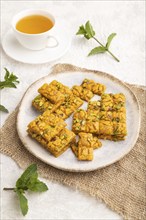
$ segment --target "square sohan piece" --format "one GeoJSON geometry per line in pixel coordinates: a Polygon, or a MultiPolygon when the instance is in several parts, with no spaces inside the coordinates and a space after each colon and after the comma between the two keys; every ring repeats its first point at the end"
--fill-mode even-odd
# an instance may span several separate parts
{"type": "Polygon", "coordinates": [[[108,121],[112,121],[113,119],[113,115],[112,111],[100,111],[99,114],[99,120],[108,121]]]}
{"type": "Polygon", "coordinates": [[[112,111],[113,109],[113,99],[112,94],[103,94],[101,97],[101,111],[112,111]]]}
{"type": "Polygon", "coordinates": [[[124,95],[125,94],[119,93],[115,94],[113,94],[113,99],[114,103],[118,103],[116,104],[121,103],[125,103],[126,101],[126,99],[124,95]]]}
{"type": "Polygon", "coordinates": [[[121,123],[113,122],[113,133],[112,135],[108,134],[101,134],[97,136],[101,139],[109,140],[116,141],[126,140],[125,139],[125,138],[127,134],[126,124],[125,123],[121,123]]]}
{"type": "Polygon", "coordinates": [[[81,160],[89,160],[89,161],[93,160],[93,148],[89,148],[82,146],[83,147],[79,147],[78,152],[78,159],[81,160]]]}
{"type": "Polygon", "coordinates": [[[106,139],[114,141],[118,141],[125,140],[125,138],[127,134],[127,131],[126,124],[124,121],[123,123],[114,121],[108,125],[109,121],[105,121],[103,122],[104,121],[100,122],[100,134],[97,136],[101,139],[105,139],[106,141],[106,139]],[[106,126],[105,124],[106,122],[106,126]]]}
{"type": "Polygon", "coordinates": [[[55,110],[55,113],[60,117],[63,119],[66,119],[67,118],[76,110],[83,104],[83,101],[78,97],[76,97],[72,95],[71,96],[67,96],[65,99],[65,100],[60,106],[60,107],[55,110]]]}
{"type": "Polygon", "coordinates": [[[123,137],[127,135],[126,123],[123,123],[113,122],[113,135],[119,137],[117,136],[122,137],[123,137]]]}
{"type": "Polygon", "coordinates": [[[74,114],[73,116],[73,120],[72,129],[76,134],[80,132],[86,132],[86,125],[87,113],[86,111],[82,109],[78,109],[74,114]]]}
{"type": "Polygon", "coordinates": [[[96,112],[92,111],[93,112],[87,112],[86,128],[86,132],[88,133],[99,134],[99,116],[96,112]]]}
{"type": "Polygon", "coordinates": [[[76,157],[78,158],[78,151],[79,147],[86,146],[84,147],[96,149],[101,147],[102,145],[102,144],[97,137],[92,135],[93,134],[88,133],[84,133],[82,132],[78,134],[80,135],[79,136],[80,138],[78,143],[75,142],[71,143],[71,148],[76,157]]]}
{"type": "Polygon", "coordinates": [[[79,132],[79,136],[80,138],[78,143],[78,147],[82,146],[86,146],[87,148],[91,148],[96,149],[102,146],[102,143],[97,139],[99,138],[95,137],[90,133],[85,133],[81,132],[80,134],[79,132]]]}
{"type": "Polygon", "coordinates": [[[73,117],[73,122],[72,129],[76,134],[80,132],[92,133],[97,134],[99,133],[99,119],[97,114],[93,112],[89,112],[89,113],[82,109],[80,109],[76,111],[73,117]]]}
{"type": "Polygon", "coordinates": [[[43,146],[46,148],[47,148],[47,142],[41,135],[34,133],[28,128],[27,131],[29,135],[43,146]]]}
{"type": "Polygon", "coordinates": [[[101,106],[101,102],[99,101],[89,101],[88,104],[87,110],[88,112],[93,111],[97,113],[101,112],[100,111],[101,106]]]}
{"type": "Polygon", "coordinates": [[[48,99],[53,103],[58,103],[58,102],[62,103],[64,100],[64,96],[61,92],[56,89],[56,87],[50,84],[45,83],[43,86],[38,89],[38,92],[42,95],[46,97],[48,99]]]}
{"type": "Polygon", "coordinates": [[[103,94],[101,97],[101,110],[104,111],[111,111],[126,112],[125,103],[126,100],[124,95],[121,93],[117,93],[119,94],[103,94]]]}
{"type": "Polygon", "coordinates": [[[48,100],[48,99],[41,95],[37,95],[39,96],[36,96],[32,102],[33,107],[38,110],[38,111],[43,112],[47,110],[51,111],[49,112],[51,113],[55,111],[60,105],[61,103],[59,102],[55,104],[54,104],[48,100]]]}
{"type": "Polygon", "coordinates": [[[118,111],[113,111],[112,114],[112,120],[116,122],[126,123],[126,112],[118,112],[120,111],[116,112],[118,111]]]}
{"type": "Polygon", "coordinates": [[[126,104],[126,99],[124,95],[125,94],[119,93],[117,94],[113,94],[113,110],[116,111],[121,112],[125,112],[126,114],[125,102],[126,104]]]}
{"type": "Polygon", "coordinates": [[[49,151],[56,157],[60,156],[63,153],[70,147],[70,143],[74,140],[75,136],[75,134],[71,131],[65,128],[65,129],[62,130],[59,135],[58,135],[51,140],[47,145],[49,151]]]}
{"type": "Polygon", "coordinates": [[[83,100],[88,102],[94,95],[90,90],[86,89],[85,89],[81,86],[76,86],[76,85],[72,87],[72,91],[74,95],[82,99],[83,100]]]}
{"type": "Polygon", "coordinates": [[[113,135],[113,122],[111,121],[100,120],[99,125],[99,134],[106,135],[104,136],[109,135],[113,135]]]}
{"type": "Polygon", "coordinates": [[[88,79],[84,79],[84,80],[81,85],[82,87],[88,89],[94,93],[94,94],[101,95],[105,92],[106,86],[102,84],[98,83],[97,83],[93,80],[88,79]]]}
{"type": "Polygon", "coordinates": [[[54,80],[49,84],[52,86],[53,86],[64,95],[67,96],[68,95],[72,95],[72,92],[68,86],[66,86],[59,82],[55,80],[54,80]]]}
{"type": "Polygon", "coordinates": [[[50,111],[46,111],[41,115],[36,118],[36,119],[29,123],[28,128],[30,131],[36,134],[40,135],[47,141],[49,141],[59,133],[66,125],[66,123],[61,119],[55,115],[49,112],[50,111]]]}

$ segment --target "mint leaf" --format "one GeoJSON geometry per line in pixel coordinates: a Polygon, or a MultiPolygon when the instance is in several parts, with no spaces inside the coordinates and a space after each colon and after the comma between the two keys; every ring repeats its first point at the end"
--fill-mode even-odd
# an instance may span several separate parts
{"type": "Polygon", "coordinates": [[[36,175],[37,169],[37,165],[35,164],[31,164],[23,173],[17,181],[16,183],[16,187],[18,188],[27,189],[27,183],[31,180],[29,179],[33,176],[31,175],[36,175]]]}
{"type": "Polygon", "coordinates": [[[8,113],[9,111],[2,105],[0,105],[0,111],[2,111],[8,113]]]}
{"type": "Polygon", "coordinates": [[[94,47],[96,48],[92,49],[88,55],[88,56],[97,54],[106,52],[106,48],[101,46],[97,47],[94,47]]]}
{"type": "Polygon", "coordinates": [[[7,81],[4,81],[0,82],[0,89],[7,88],[17,88],[15,84],[11,82],[7,81]]]}
{"type": "Polygon", "coordinates": [[[38,174],[36,171],[30,178],[26,184],[27,189],[30,189],[30,186],[34,186],[38,180],[38,174]]]}
{"type": "Polygon", "coordinates": [[[111,33],[113,34],[110,34],[107,40],[106,47],[108,50],[109,48],[109,47],[111,43],[111,42],[116,35],[116,33],[111,33]]]}
{"type": "Polygon", "coordinates": [[[83,25],[81,27],[80,25],[78,32],[77,31],[76,35],[82,35],[86,34],[86,31],[83,25]]]}
{"type": "Polygon", "coordinates": [[[7,88],[16,88],[16,87],[15,83],[19,83],[18,78],[17,76],[12,73],[9,72],[7,68],[4,68],[6,73],[5,74],[4,78],[5,80],[4,81],[0,81],[0,89],[7,88]]]}
{"type": "Polygon", "coordinates": [[[8,68],[4,68],[6,72],[5,75],[5,77],[4,78],[6,82],[7,80],[8,79],[10,74],[8,70],[6,69],[8,68]]]}
{"type": "Polygon", "coordinates": [[[91,26],[90,21],[87,21],[85,25],[86,35],[87,39],[89,39],[95,36],[95,31],[93,29],[92,24],[91,26]]]}
{"type": "Polygon", "coordinates": [[[43,192],[48,190],[48,188],[46,184],[38,180],[36,182],[28,185],[28,189],[32,191],[39,192],[43,192]]]}
{"type": "Polygon", "coordinates": [[[38,175],[37,171],[33,173],[30,178],[28,182],[28,184],[32,184],[36,183],[37,179],[38,179],[38,175]]]}
{"type": "Polygon", "coordinates": [[[26,197],[18,190],[16,191],[18,192],[16,192],[18,196],[20,204],[21,211],[24,216],[27,214],[28,210],[28,201],[26,197]]]}
{"type": "Polygon", "coordinates": [[[85,38],[89,40],[91,38],[94,36],[95,36],[95,31],[94,31],[92,26],[89,21],[87,21],[84,28],[84,25],[80,26],[78,32],[77,31],[76,35],[84,35],[85,38]]]}
{"type": "Polygon", "coordinates": [[[19,83],[18,78],[17,76],[12,73],[10,75],[10,73],[7,68],[4,68],[6,72],[5,75],[4,80],[5,78],[5,81],[15,82],[19,83]]]}

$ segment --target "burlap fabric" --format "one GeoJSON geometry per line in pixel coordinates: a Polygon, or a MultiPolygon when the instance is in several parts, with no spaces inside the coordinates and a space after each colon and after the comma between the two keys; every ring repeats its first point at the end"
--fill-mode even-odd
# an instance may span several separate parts
{"type": "MultiPolygon", "coordinates": [[[[9,156],[14,159],[21,168],[26,168],[29,164],[33,163],[37,163],[40,175],[50,180],[56,181],[78,189],[84,191],[92,196],[99,198],[105,202],[110,208],[120,214],[125,219],[138,220],[146,218],[145,214],[145,148],[146,144],[145,121],[145,104],[144,87],[133,85],[128,85],[130,88],[136,95],[139,101],[141,109],[141,125],[140,134],[136,144],[130,153],[118,162],[103,169],[87,173],[74,173],[62,171],[54,168],[42,162],[28,152],[23,145],[20,140],[17,133],[16,126],[16,120],[18,108],[9,116],[3,127],[1,131],[1,152],[9,156]]],[[[53,71],[54,73],[58,72],[67,71],[88,71],[90,70],[83,69],[67,64],[58,64],[54,66],[53,71]]]]}

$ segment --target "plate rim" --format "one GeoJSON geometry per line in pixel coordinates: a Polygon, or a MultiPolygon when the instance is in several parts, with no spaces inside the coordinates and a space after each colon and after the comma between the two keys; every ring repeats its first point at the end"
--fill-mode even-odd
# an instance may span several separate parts
{"type": "Polygon", "coordinates": [[[17,115],[16,122],[16,126],[18,135],[22,143],[27,150],[34,156],[46,164],[58,169],[61,170],[69,172],[77,172],[75,173],[82,172],[89,172],[101,169],[109,166],[119,161],[123,158],[132,150],[136,143],[139,136],[141,121],[141,114],[139,102],[135,94],[127,84],[116,77],[107,73],[101,71],[95,70],[89,70],[84,68],[81,70],[63,70],[59,72],[53,72],[51,67],[51,71],[49,74],[38,79],[29,86],[23,95],[21,101],[20,101],[17,115]],[[21,131],[20,133],[18,125],[21,109],[22,105],[21,105],[26,94],[35,84],[42,80],[51,76],[60,74],[64,73],[68,73],[69,72],[73,72],[71,73],[79,72],[83,72],[81,73],[88,72],[93,73],[96,75],[98,74],[105,77],[113,80],[117,83],[121,85],[129,91],[132,96],[134,101],[136,104],[138,112],[139,117],[138,118],[137,132],[130,147],[117,159],[108,163],[108,164],[100,166],[96,168],[84,169],[86,170],[80,169],[75,169],[60,167],[55,164],[50,163],[37,155],[32,150],[31,152],[31,148],[25,142],[23,137],[21,135],[21,131]]]}

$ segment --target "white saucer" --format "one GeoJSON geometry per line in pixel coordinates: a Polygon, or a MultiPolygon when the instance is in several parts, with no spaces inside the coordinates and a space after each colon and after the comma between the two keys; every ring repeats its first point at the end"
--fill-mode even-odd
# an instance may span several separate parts
{"type": "Polygon", "coordinates": [[[59,44],[57,47],[51,48],[47,48],[39,51],[35,51],[29,50],[23,47],[17,40],[14,35],[12,30],[9,30],[5,36],[2,42],[2,45],[3,49],[8,56],[20,62],[32,64],[40,64],[50,62],[58,59],[64,55],[68,50],[71,44],[71,37],[67,31],[63,31],[62,35],[60,32],[59,37],[57,36],[58,42],[59,40],[59,44]]]}

